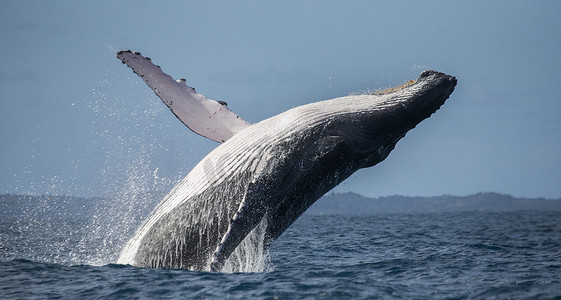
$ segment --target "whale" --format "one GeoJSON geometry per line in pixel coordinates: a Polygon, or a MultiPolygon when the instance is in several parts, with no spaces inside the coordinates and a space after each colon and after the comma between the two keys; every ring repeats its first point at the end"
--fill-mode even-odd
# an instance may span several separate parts
{"type": "Polygon", "coordinates": [[[220,144],[198,163],[159,203],[123,248],[117,263],[149,268],[181,268],[198,271],[221,271],[243,244],[247,244],[250,239],[260,241],[253,245],[263,252],[318,199],[360,169],[372,167],[384,160],[407,133],[438,110],[454,91],[457,81],[456,77],[432,70],[423,71],[416,80],[411,80],[400,86],[373,93],[345,96],[299,106],[254,124],[249,123],[230,110],[226,102],[208,99],[187,84],[185,79],[175,80],[141,53],[128,50],[118,52],[117,57],[140,76],[177,118],[191,130],[220,144]]]}

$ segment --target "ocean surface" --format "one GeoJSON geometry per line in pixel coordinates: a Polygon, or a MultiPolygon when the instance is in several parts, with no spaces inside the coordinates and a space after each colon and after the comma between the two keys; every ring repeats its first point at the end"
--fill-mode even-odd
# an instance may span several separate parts
{"type": "Polygon", "coordinates": [[[303,216],[278,239],[269,251],[264,272],[250,273],[213,273],[166,269],[144,269],[131,266],[114,264],[127,237],[118,237],[109,228],[97,227],[88,219],[50,218],[45,220],[25,219],[1,219],[0,224],[0,298],[7,299],[221,299],[484,299],[561,299],[561,212],[514,212],[498,213],[464,212],[457,213],[401,214],[358,216],[303,216]]]}

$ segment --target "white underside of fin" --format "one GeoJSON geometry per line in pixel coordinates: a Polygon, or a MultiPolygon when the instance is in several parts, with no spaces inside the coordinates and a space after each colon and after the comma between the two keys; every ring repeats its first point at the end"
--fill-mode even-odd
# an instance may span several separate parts
{"type": "Polygon", "coordinates": [[[144,57],[138,52],[134,52],[128,51],[121,51],[116,55],[123,63],[128,65],[134,72],[143,79],[146,83],[174,114],[183,123],[189,128],[196,133],[221,143],[227,140],[240,131],[251,125],[227,108],[226,102],[220,102],[206,98],[204,95],[196,93],[195,89],[186,85],[185,79],[175,80],[169,75],[163,72],[159,66],[153,64],[150,58],[144,57]]]}

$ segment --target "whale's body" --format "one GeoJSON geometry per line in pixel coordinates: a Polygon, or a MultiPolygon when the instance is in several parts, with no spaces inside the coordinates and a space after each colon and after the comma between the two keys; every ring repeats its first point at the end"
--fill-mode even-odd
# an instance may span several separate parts
{"type": "Polygon", "coordinates": [[[372,166],[385,159],[404,134],[437,110],[451,94],[456,84],[456,78],[434,71],[425,71],[413,84],[389,93],[347,96],[297,107],[255,124],[244,126],[204,158],[159,204],[125,247],[118,262],[143,267],[164,267],[219,271],[238,246],[258,225],[263,227],[263,247],[267,247],[277,238],[311,205],[323,195],[359,169],[372,166]]]}

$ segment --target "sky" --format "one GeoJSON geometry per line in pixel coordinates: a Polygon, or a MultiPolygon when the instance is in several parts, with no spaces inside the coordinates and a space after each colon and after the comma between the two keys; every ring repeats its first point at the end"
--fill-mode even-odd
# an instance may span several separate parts
{"type": "Polygon", "coordinates": [[[303,104],[395,86],[416,77],[425,69],[433,69],[456,76],[459,84],[447,103],[435,114],[407,134],[383,163],[360,171],[333,190],[337,192],[351,191],[373,197],[399,194],[411,196],[464,195],[480,192],[497,192],[522,197],[561,198],[561,74],[561,1],[156,1],[0,1],[0,89],[0,193],[35,194],[61,194],[79,196],[112,195],[169,190],[218,144],[193,133],[177,120],[144,83],[116,58],[116,52],[125,48],[142,52],[174,78],[181,78],[211,99],[227,101],[231,110],[250,122],[257,122],[303,104]]]}

